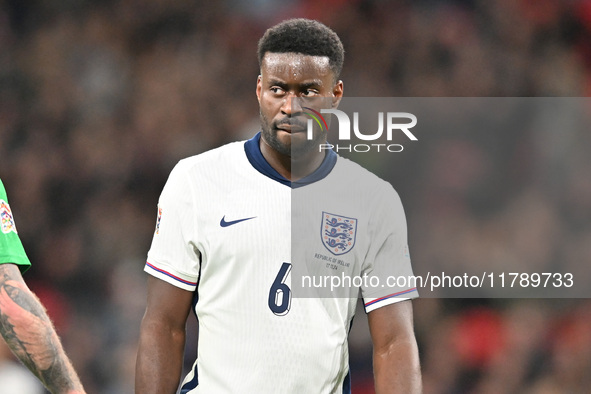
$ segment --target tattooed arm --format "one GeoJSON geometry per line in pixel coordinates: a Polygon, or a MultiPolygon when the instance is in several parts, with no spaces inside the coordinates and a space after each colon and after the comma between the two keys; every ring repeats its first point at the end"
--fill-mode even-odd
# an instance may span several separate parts
{"type": "Polygon", "coordinates": [[[85,393],[82,385],[63,349],[60,341],[51,322],[39,300],[26,285],[17,266],[13,264],[0,264],[0,332],[11,349],[25,366],[29,368],[50,391],[55,394],[78,394],[85,393]]]}

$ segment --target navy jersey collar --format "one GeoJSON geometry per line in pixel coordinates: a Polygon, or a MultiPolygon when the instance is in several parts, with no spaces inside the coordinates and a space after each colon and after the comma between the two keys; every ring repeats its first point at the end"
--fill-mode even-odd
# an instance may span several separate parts
{"type": "Polygon", "coordinates": [[[259,144],[261,136],[261,132],[258,132],[254,137],[247,141],[246,141],[244,146],[246,155],[252,166],[258,171],[264,175],[284,185],[295,188],[307,185],[318,181],[326,177],[331,172],[335,165],[337,160],[336,152],[329,150],[320,166],[312,173],[298,181],[292,182],[281,175],[269,164],[263,156],[259,144]]]}

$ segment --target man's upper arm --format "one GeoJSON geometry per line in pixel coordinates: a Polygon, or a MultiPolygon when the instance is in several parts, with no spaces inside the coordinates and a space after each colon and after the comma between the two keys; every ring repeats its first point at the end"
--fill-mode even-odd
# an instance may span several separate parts
{"type": "Polygon", "coordinates": [[[192,301],[192,292],[174,286],[162,280],[152,276],[148,276],[148,298],[146,312],[142,320],[140,334],[136,366],[135,392],[144,394],[153,393],[173,393],[177,391],[182,369],[182,357],[185,341],[185,325],[192,301]]]}
{"type": "Polygon", "coordinates": [[[410,339],[414,340],[413,317],[412,302],[408,301],[401,301],[396,303],[384,306],[374,310],[368,314],[368,318],[369,326],[374,348],[379,349],[389,345],[393,341],[401,339],[410,339]]]}
{"type": "Polygon", "coordinates": [[[171,327],[175,327],[184,329],[185,323],[191,308],[194,293],[172,285],[162,280],[151,275],[148,275],[148,291],[146,315],[148,319],[164,323],[171,327]]]}
{"type": "Polygon", "coordinates": [[[411,301],[404,301],[384,306],[374,310],[368,314],[368,321],[374,349],[374,373],[376,389],[376,393],[420,393],[422,384],[417,343],[414,335],[412,305],[411,301]]]}
{"type": "Polygon", "coordinates": [[[20,272],[16,264],[12,263],[7,263],[1,264],[0,262],[0,274],[5,276],[6,280],[16,280],[20,282],[24,282],[24,281],[20,272]]]}

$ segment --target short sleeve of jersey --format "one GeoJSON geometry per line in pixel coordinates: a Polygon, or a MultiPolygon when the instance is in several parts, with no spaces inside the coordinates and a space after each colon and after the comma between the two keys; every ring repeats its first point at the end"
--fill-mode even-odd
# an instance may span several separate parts
{"type": "Polygon", "coordinates": [[[384,182],[376,192],[376,201],[370,222],[371,243],[362,269],[363,274],[370,278],[376,278],[380,281],[378,286],[361,287],[365,310],[368,313],[378,308],[397,302],[418,297],[416,286],[412,278],[413,274],[412,270],[407,238],[407,225],[404,211],[400,198],[389,183],[384,182]]]}
{"type": "Polygon", "coordinates": [[[193,193],[188,178],[189,174],[187,167],[182,160],[172,171],[159,199],[158,206],[156,227],[144,271],[179,288],[193,292],[196,288],[200,264],[200,256],[195,246],[193,237],[196,233],[193,206],[193,193]]]}
{"type": "Polygon", "coordinates": [[[17,232],[16,225],[7,197],[4,187],[0,179],[0,264],[12,263],[17,265],[21,272],[25,272],[31,265],[17,232]]]}

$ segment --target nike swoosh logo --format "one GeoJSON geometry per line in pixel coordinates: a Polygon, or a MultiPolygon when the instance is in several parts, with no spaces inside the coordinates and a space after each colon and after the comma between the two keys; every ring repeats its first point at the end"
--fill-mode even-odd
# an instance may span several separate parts
{"type": "Polygon", "coordinates": [[[230,221],[225,221],[225,214],[224,217],[221,219],[220,224],[221,227],[227,227],[244,221],[249,220],[256,218],[257,217],[253,217],[241,219],[230,221]]]}

